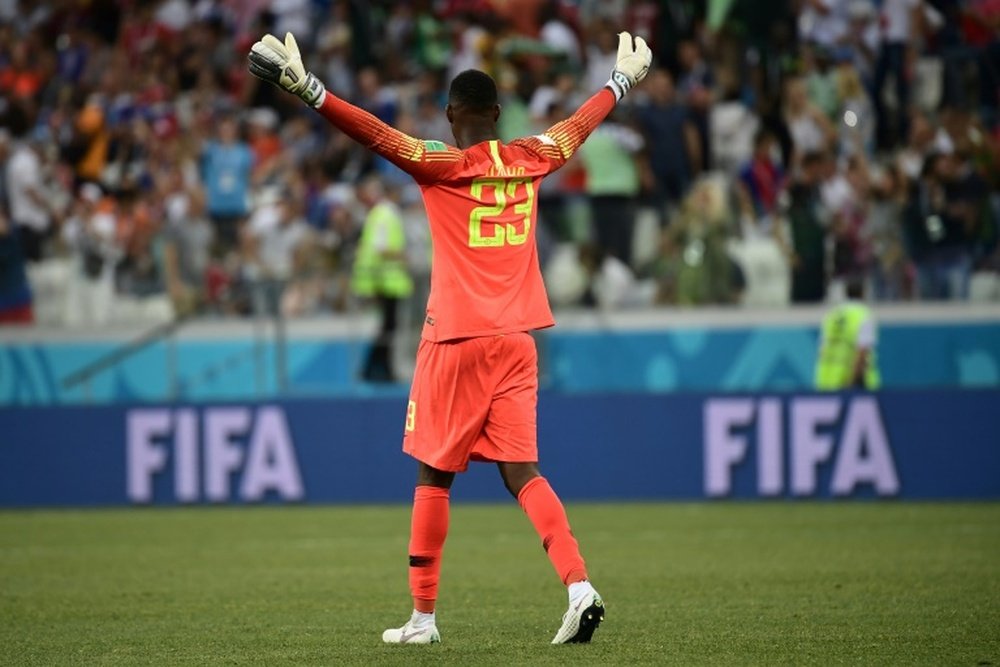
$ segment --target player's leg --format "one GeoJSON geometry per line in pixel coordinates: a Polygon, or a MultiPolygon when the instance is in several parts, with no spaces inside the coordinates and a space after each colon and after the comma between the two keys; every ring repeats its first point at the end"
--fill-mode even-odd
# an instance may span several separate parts
{"type": "Polygon", "coordinates": [[[517,500],[536,529],[548,556],[560,578],[569,590],[570,608],[553,643],[588,642],[594,630],[603,618],[603,603],[588,581],[586,567],[570,527],[563,505],[545,478],[541,476],[537,464],[537,355],[534,341],[527,333],[500,337],[495,343],[499,348],[497,356],[506,362],[495,366],[499,379],[484,430],[484,437],[473,452],[497,463],[505,486],[517,500]]]}
{"type": "Polygon", "coordinates": [[[441,558],[449,524],[449,491],[456,472],[466,470],[474,443],[482,429],[489,403],[482,400],[483,388],[475,383],[477,374],[468,370],[469,362],[482,363],[483,356],[475,339],[459,343],[439,344],[421,341],[408,406],[404,431],[404,450],[418,460],[418,472],[411,521],[411,534],[409,546],[409,579],[414,608],[410,621],[404,627],[385,630],[383,640],[388,643],[430,643],[440,641],[434,614],[437,596],[441,558]]]}
{"type": "Polygon", "coordinates": [[[411,532],[409,546],[409,582],[415,610],[429,614],[434,614],[440,575],[441,557],[449,526],[450,501],[449,492],[456,473],[438,470],[424,463],[419,463],[411,522],[411,532]]]}
{"type": "Polygon", "coordinates": [[[555,570],[566,586],[588,579],[585,563],[580,553],[578,544],[571,531],[568,519],[561,501],[548,482],[540,473],[536,463],[508,463],[500,462],[498,467],[505,486],[518,502],[532,523],[555,570]]]}
{"type": "Polygon", "coordinates": [[[559,498],[546,479],[542,477],[536,463],[498,463],[500,474],[507,489],[515,497],[533,525],[554,568],[568,590],[569,607],[563,618],[563,622],[552,643],[582,643],[589,642],[595,630],[604,618],[604,607],[602,598],[589,582],[585,563],[580,553],[578,543],[573,534],[564,508],[559,498]]]}
{"type": "Polygon", "coordinates": [[[435,610],[440,573],[441,558],[449,524],[449,492],[456,473],[436,469],[422,462],[418,462],[418,472],[411,517],[411,529],[409,547],[409,581],[414,608],[410,619],[403,627],[384,630],[383,641],[387,643],[408,643],[423,644],[440,642],[440,635],[436,627],[435,610]]]}

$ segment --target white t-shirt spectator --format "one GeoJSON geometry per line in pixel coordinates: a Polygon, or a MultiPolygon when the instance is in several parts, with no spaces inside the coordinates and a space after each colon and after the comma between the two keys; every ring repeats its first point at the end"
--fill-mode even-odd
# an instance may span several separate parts
{"type": "Polygon", "coordinates": [[[274,34],[282,36],[289,32],[297,35],[299,40],[309,43],[308,36],[312,35],[313,30],[312,19],[312,8],[309,0],[272,0],[270,9],[274,16],[274,25],[273,30],[274,34]]]}
{"type": "Polygon", "coordinates": [[[6,172],[6,183],[11,219],[18,224],[31,228],[38,232],[45,232],[50,224],[48,212],[34,200],[31,193],[42,195],[43,179],[40,160],[36,152],[28,146],[22,144],[14,151],[8,162],[6,172]]]}
{"type": "Polygon", "coordinates": [[[161,25],[175,32],[181,32],[189,26],[193,18],[193,11],[190,3],[185,0],[167,0],[158,7],[155,13],[155,20],[161,25]]]}
{"type": "Polygon", "coordinates": [[[295,254],[300,245],[310,238],[310,228],[304,220],[297,218],[285,221],[282,220],[284,213],[280,204],[262,207],[253,213],[249,222],[250,233],[257,239],[260,268],[264,276],[279,279],[288,279],[292,277],[295,254]]]}
{"type": "Polygon", "coordinates": [[[818,124],[816,120],[808,114],[802,114],[794,118],[789,119],[789,129],[795,150],[801,155],[811,152],[827,149],[827,140],[822,127],[818,124]]]}
{"type": "Polygon", "coordinates": [[[603,52],[595,46],[588,47],[586,78],[585,82],[587,90],[600,90],[607,82],[610,74],[615,68],[617,60],[617,51],[613,50],[608,52],[603,52]]]}
{"type": "Polygon", "coordinates": [[[540,39],[549,47],[559,52],[564,53],[571,63],[579,63],[581,55],[579,43],[573,30],[563,22],[556,20],[545,22],[540,31],[540,39]]]}
{"type": "Polygon", "coordinates": [[[847,0],[818,0],[826,11],[821,11],[808,4],[801,11],[798,22],[798,30],[800,38],[806,42],[812,42],[828,48],[836,46],[845,35],[848,27],[847,14],[847,0]]]}
{"type": "Polygon", "coordinates": [[[905,43],[910,41],[913,33],[913,13],[921,4],[921,0],[883,0],[881,15],[883,28],[883,40],[887,43],[905,43]]]}
{"type": "Polygon", "coordinates": [[[857,198],[854,190],[843,173],[838,173],[831,178],[823,183],[820,188],[821,199],[826,208],[835,214],[843,213],[847,208],[857,198]]]}
{"type": "Polygon", "coordinates": [[[753,150],[753,140],[760,124],[756,115],[740,101],[723,101],[711,107],[709,119],[713,157],[713,164],[720,169],[735,169],[750,160],[753,150]]]}

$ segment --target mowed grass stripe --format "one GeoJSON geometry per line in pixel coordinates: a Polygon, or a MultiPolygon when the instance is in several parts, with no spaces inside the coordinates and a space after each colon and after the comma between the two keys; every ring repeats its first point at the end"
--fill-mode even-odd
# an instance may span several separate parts
{"type": "Polygon", "coordinates": [[[406,556],[408,507],[264,507],[0,512],[0,664],[204,664],[319,665],[639,664],[830,665],[841,664],[1000,665],[1000,504],[869,503],[571,504],[568,509],[596,585],[606,598],[609,616],[590,646],[548,646],[565,608],[565,596],[526,518],[515,505],[455,505],[444,559],[439,608],[440,647],[388,647],[380,644],[381,629],[402,623],[408,615],[406,556]]]}

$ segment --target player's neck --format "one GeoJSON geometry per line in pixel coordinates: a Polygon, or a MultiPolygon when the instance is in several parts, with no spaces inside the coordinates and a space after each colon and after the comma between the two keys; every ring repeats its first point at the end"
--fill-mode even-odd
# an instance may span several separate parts
{"type": "Polygon", "coordinates": [[[482,142],[498,139],[495,123],[484,123],[468,124],[454,130],[455,139],[459,148],[464,149],[468,148],[482,142]]]}

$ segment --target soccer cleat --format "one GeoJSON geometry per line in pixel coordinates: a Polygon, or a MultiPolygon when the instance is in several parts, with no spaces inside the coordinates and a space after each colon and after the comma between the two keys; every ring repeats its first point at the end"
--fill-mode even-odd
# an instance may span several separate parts
{"type": "Polygon", "coordinates": [[[412,617],[405,625],[400,628],[391,628],[384,631],[382,637],[384,643],[393,644],[431,644],[440,642],[440,635],[435,625],[431,624],[419,627],[414,625],[412,617]]]}
{"type": "Polygon", "coordinates": [[[562,625],[552,641],[551,644],[578,643],[589,643],[594,632],[605,617],[605,608],[601,596],[592,588],[588,593],[575,601],[571,601],[569,608],[563,617],[562,625]]]}

